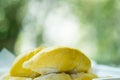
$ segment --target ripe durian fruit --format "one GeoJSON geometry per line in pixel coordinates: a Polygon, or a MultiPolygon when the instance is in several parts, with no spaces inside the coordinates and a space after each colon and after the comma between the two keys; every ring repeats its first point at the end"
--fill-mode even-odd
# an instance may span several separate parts
{"type": "Polygon", "coordinates": [[[92,80],[93,78],[97,78],[97,76],[95,74],[91,73],[87,73],[81,72],[83,73],[77,73],[70,75],[72,76],[72,80],[92,80]]]}
{"type": "MultiPolygon", "coordinates": [[[[23,63],[28,60],[35,55],[45,47],[40,47],[26,54],[22,54],[15,59],[15,61],[14,61],[9,73],[11,77],[12,76],[16,76],[17,77],[17,76],[22,77],[35,77],[41,74],[38,73],[30,70],[31,69],[26,69],[22,67],[23,63]]],[[[15,79],[17,80],[19,79],[15,79]]]]}
{"type": "Polygon", "coordinates": [[[24,68],[28,69],[41,74],[45,74],[55,72],[86,72],[90,69],[91,65],[90,61],[83,53],[76,49],[67,47],[53,47],[51,48],[46,48],[39,52],[34,56],[30,59],[24,62],[23,65],[24,68]]]}
{"type": "Polygon", "coordinates": [[[70,76],[70,75],[63,73],[50,73],[52,74],[42,75],[41,76],[34,79],[35,80],[72,80],[70,76]]]}
{"type": "Polygon", "coordinates": [[[16,77],[10,76],[6,76],[4,80],[34,80],[32,78],[22,77],[16,77]]]}
{"type": "Polygon", "coordinates": [[[22,54],[16,58],[16,59],[13,64],[11,68],[8,76],[6,76],[4,80],[92,80],[93,78],[97,78],[97,76],[91,72],[90,73],[91,63],[88,57],[86,56],[80,51],[76,49],[67,47],[50,47],[48,48],[40,47],[36,49],[27,54],[22,54]]]}

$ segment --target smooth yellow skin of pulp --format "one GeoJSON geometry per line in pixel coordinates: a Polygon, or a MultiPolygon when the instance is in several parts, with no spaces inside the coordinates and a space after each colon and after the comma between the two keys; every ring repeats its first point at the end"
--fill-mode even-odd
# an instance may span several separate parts
{"type": "Polygon", "coordinates": [[[33,71],[37,72],[41,74],[45,74],[55,72],[87,72],[89,69],[91,65],[90,61],[83,53],[78,50],[73,48],[63,47],[58,47],[54,48],[47,48],[43,50],[30,59],[24,63],[23,62],[23,67],[27,69],[29,69],[33,71]]]}
{"type": "Polygon", "coordinates": [[[70,76],[68,74],[62,73],[57,74],[53,73],[54,74],[43,75],[39,77],[34,79],[35,80],[72,80],[70,76]]]}
{"type": "MultiPolygon", "coordinates": [[[[35,77],[39,75],[41,75],[36,72],[32,71],[29,69],[24,69],[22,66],[24,62],[28,60],[36,54],[44,48],[42,47],[40,47],[36,49],[27,54],[23,54],[17,57],[12,66],[10,70],[10,74],[9,72],[10,76],[14,76],[25,77],[35,77]]],[[[17,78],[17,80],[18,80],[18,79],[17,78]]]]}
{"type": "Polygon", "coordinates": [[[95,74],[91,73],[82,73],[84,72],[80,73],[69,74],[63,73],[52,73],[44,75],[40,75],[40,76],[35,78],[21,77],[16,77],[7,75],[4,79],[5,80],[92,80],[94,78],[98,78],[95,74]]]}
{"type": "Polygon", "coordinates": [[[73,77],[73,80],[92,80],[93,78],[97,78],[97,76],[95,74],[91,73],[77,73],[79,74],[75,74],[77,75],[73,77]]]}
{"type": "Polygon", "coordinates": [[[7,76],[5,79],[6,80],[34,80],[32,78],[20,77],[7,76]]]}
{"type": "Polygon", "coordinates": [[[93,78],[97,78],[97,76],[91,72],[89,72],[89,71],[91,67],[91,63],[87,56],[86,56],[80,51],[76,49],[67,47],[56,47],[48,48],[40,47],[36,49],[27,54],[23,54],[17,57],[10,70],[10,71],[9,75],[5,77],[5,80],[92,80],[93,78]]]}

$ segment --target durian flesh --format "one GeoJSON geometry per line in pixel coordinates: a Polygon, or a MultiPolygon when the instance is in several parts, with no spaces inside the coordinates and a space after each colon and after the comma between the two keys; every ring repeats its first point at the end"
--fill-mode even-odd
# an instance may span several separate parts
{"type": "Polygon", "coordinates": [[[34,79],[35,80],[72,80],[70,76],[70,75],[64,73],[60,73],[56,74],[57,73],[50,73],[52,74],[43,75],[34,79]]]}
{"type": "Polygon", "coordinates": [[[92,73],[86,73],[83,72],[79,73],[71,74],[73,80],[93,80],[91,79],[96,78],[98,77],[94,74],[92,73]]]}
{"type": "Polygon", "coordinates": [[[89,59],[83,53],[76,49],[67,47],[59,47],[47,48],[41,47],[34,50],[27,54],[23,54],[16,59],[12,66],[10,70],[10,76],[6,77],[5,80],[93,80],[91,79],[96,78],[96,75],[92,73],[89,73],[89,69],[91,68],[91,64],[89,59]]]}
{"type": "Polygon", "coordinates": [[[5,80],[34,80],[32,78],[22,77],[9,76],[7,76],[6,75],[5,80]]]}
{"type": "Polygon", "coordinates": [[[80,73],[71,74],[61,73],[53,73],[45,75],[43,75],[32,80],[92,80],[93,78],[97,78],[97,76],[95,74],[91,73],[82,73],[84,72],[80,73]]]}
{"type": "Polygon", "coordinates": [[[40,75],[40,74],[29,69],[26,69],[22,67],[23,63],[28,60],[36,54],[44,48],[42,47],[40,47],[26,54],[22,54],[16,58],[10,70],[10,74],[9,72],[10,76],[15,76],[28,77],[35,77],[39,75],[40,75]]]}
{"type": "Polygon", "coordinates": [[[90,66],[91,66],[90,61],[84,54],[76,49],[65,47],[58,47],[56,48],[47,48],[43,50],[27,61],[23,63],[23,67],[27,69],[29,69],[33,71],[37,72],[41,74],[45,74],[55,72],[87,72],[89,70],[90,66]]]}
{"type": "Polygon", "coordinates": [[[95,74],[91,73],[82,73],[84,72],[80,73],[69,74],[65,73],[52,73],[44,75],[40,75],[39,77],[34,78],[20,77],[7,76],[5,79],[6,80],[92,80],[93,78],[97,78],[97,76],[95,74]]]}

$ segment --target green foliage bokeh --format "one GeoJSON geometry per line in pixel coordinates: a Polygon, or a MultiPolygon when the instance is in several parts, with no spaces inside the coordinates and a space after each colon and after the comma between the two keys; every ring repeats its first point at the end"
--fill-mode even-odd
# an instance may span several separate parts
{"type": "MultiPolygon", "coordinates": [[[[120,60],[120,36],[119,38],[120,30],[120,11],[119,4],[120,6],[120,1],[118,0],[64,0],[64,1],[69,8],[71,9],[73,15],[74,14],[80,21],[80,23],[86,24],[88,23],[92,25],[89,29],[94,29],[96,32],[95,37],[93,37],[94,41],[97,45],[97,52],[94,58],[98,63],[100,63],[112,65],[120,65],[119,58],[120,60]]],[[[13,52],[14,52],[14,46],[19,33],[20,33],[22,26],[22,21],[25,14],[26,8],[26,6],[29,1],[30,0],[0,0],[0,49],[4,48],[3,47],[7,48],[13,52]]],[[[37,42],[42,44],[40,41],[42,37],[41,36],[39,42],[38,40],[37,42]]],[[[42,0],[38,0],[40,1],[42,0]]],[[[57,0],[56,1],[57,3],[57,0]]]]}

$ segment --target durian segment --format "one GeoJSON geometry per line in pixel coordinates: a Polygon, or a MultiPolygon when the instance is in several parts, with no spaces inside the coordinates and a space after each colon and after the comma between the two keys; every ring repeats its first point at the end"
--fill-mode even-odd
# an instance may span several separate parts
{"type": "Polygon", "coordinates": [[[79,60],[76,66],[72,72],[76,72],[74,73],[79,72],[88,72],[91,67],[91,62],[87,56],[80,52],[79,56],[79,60]]]}
{"type": "Polygon", "coordinates": [[[4,80],[34,80],[32,78],[20,77],[7,76],[6,76],[4,80]]]}
{"type": "Polygon", "coordinates": [[[84,72],[80,73],[72,74],[72,80],[92,80],[93,78],[97,78],[97,75],[96,75],[92,73],[82,73],[84,72]]]}
{"type": "Polygon", "coordinates": [[[33,57],[27,61],[23,63],[23,67],[27,69],[29,69],[33,71],[37,72],[41,74],[45,74],[55,72],[70,72],[74,70],[74,72],[79,72],[77,71],[81,72],[82,71],[87,72],[89,70],[90,66],[91,66],[90,61],[83,53],[76,49],[67,47],[55,47],[53,48],[46,48],[44,49],[33,57]]]}
{"type": "Polygon", "coordinates": [[[35,77],[41,74],[38,73],[33,71],[32,71],[28,69],[24,69],[22,66],[24,62],[28,60],[40,51],[45,47],[40,47],[34,50],[29,53],[25,54],[22,54],[16,58],[16,59],[13,63],[12,68],[11,66],[10,73],[8,73],[12,76],[26,77],[35,77]]]}
{"type": "Polygon", "coordinates": [[[52,74],[43,75],[34,79],[35,80],[72,80],[70,76],[68,74],[62,73],[56,73],[58,74],[54,73],[50,73],[52,74]]]}

